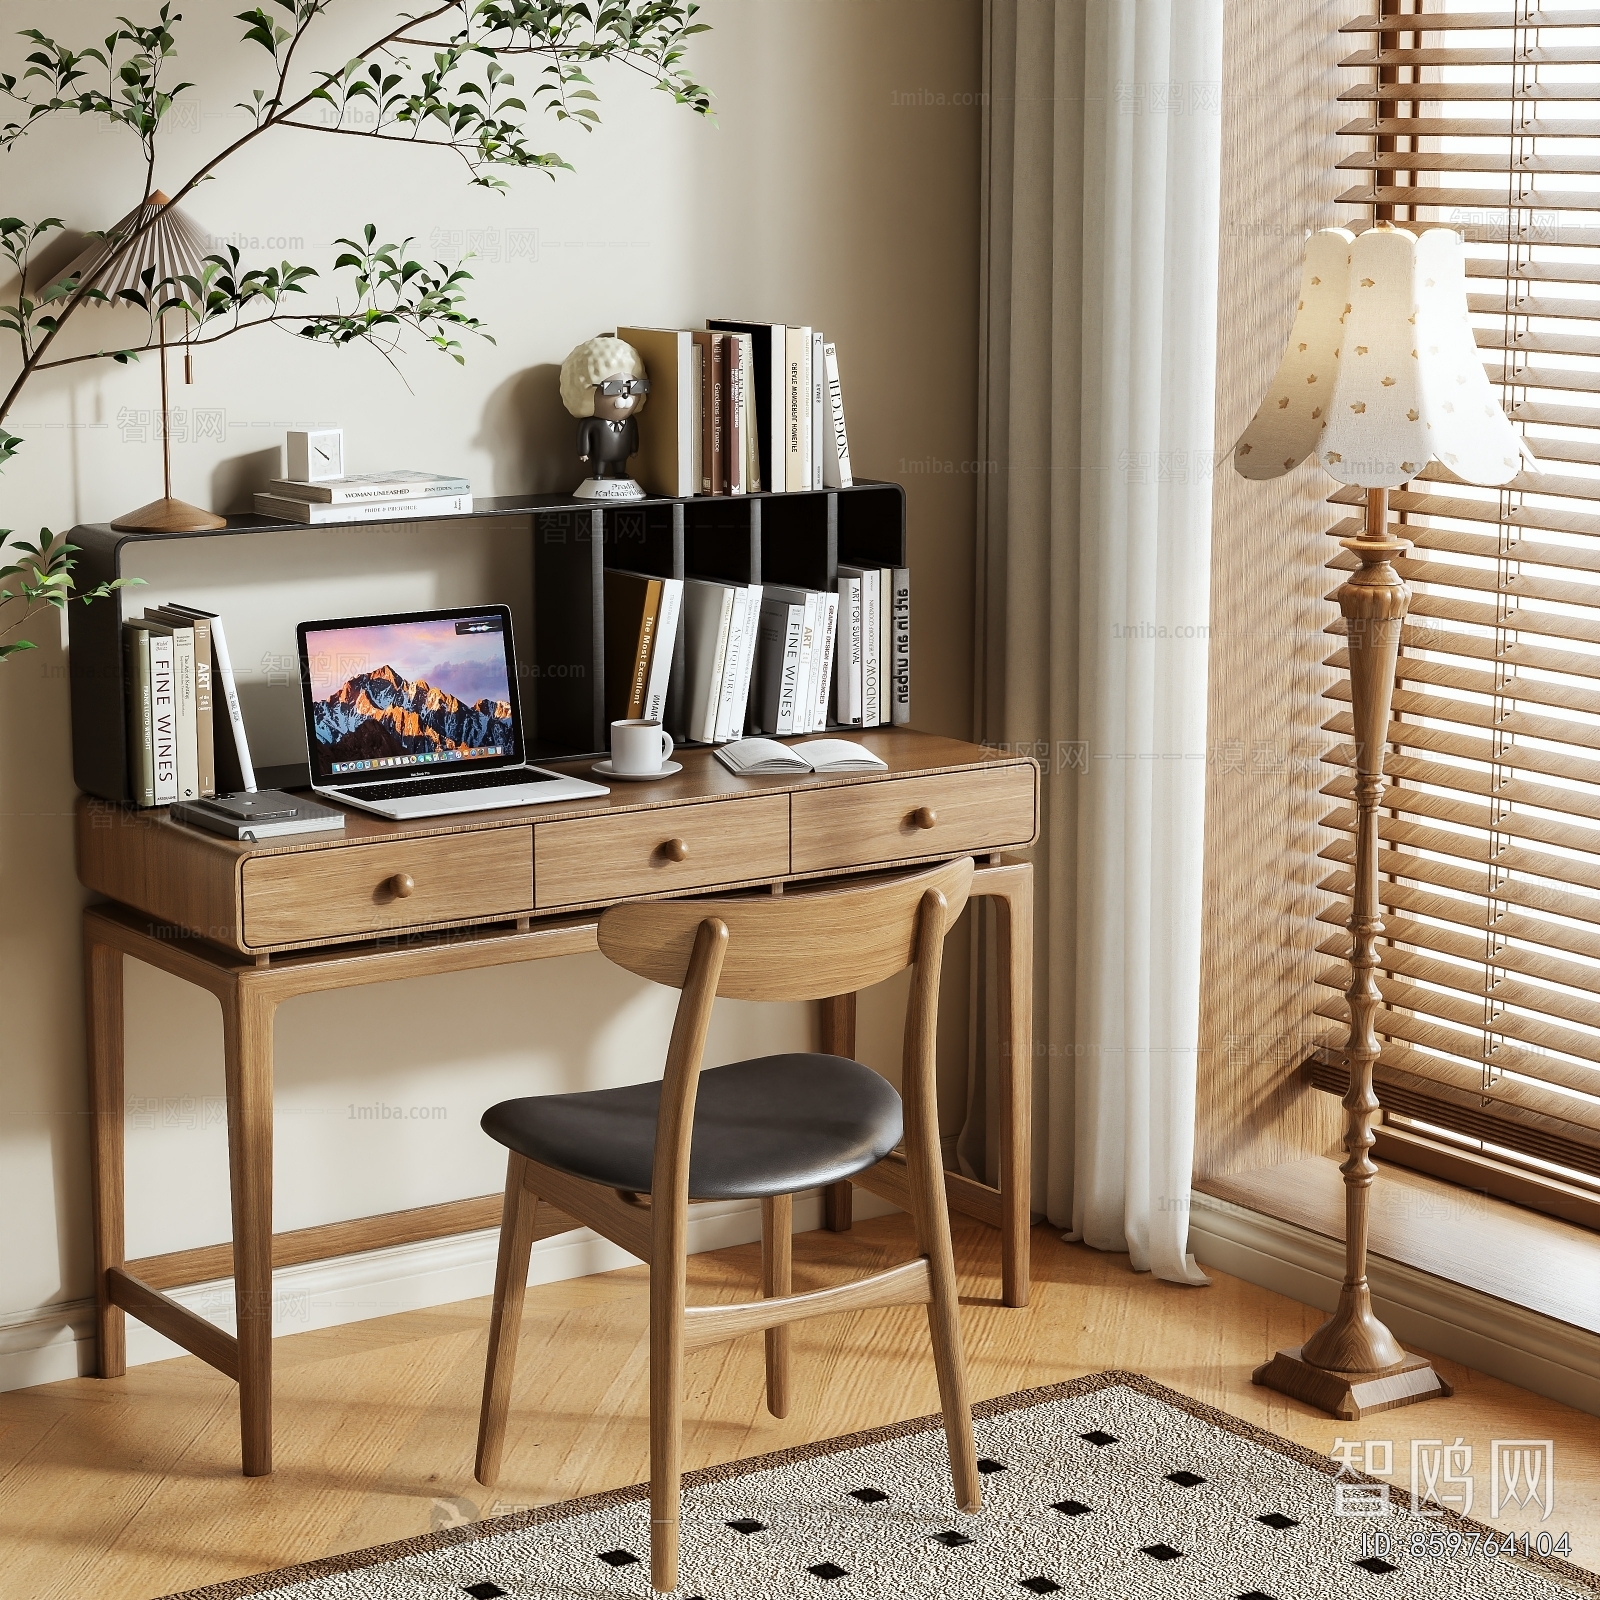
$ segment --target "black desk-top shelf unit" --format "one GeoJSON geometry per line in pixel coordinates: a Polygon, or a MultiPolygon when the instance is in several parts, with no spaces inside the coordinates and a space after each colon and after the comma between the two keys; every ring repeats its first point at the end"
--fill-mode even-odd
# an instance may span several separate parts
{"type": "MultiPolygon", "coordinates": [[[[896,483],[859,481],[852,489],[647,500],[608,506],[556,494],[478,499],[469,518],[521,519],[532,536],[534,639],[517,641],[523,710],[532,725],[531,748],[540,760],[605,753],[608,733],[605,715],[603,570],[609,566],[677,578],[693,576],[832,589],[839,565],[907,566],[904,490],[896,483]]],[[[81,791],[107,800],[129,802],[121,605],[114,599],[69,607],[74,776],[81,791]]],[[[80,550],[75,578],[82,589],[123,576],[126,547],[144,542],[306,533],[306,524],[238,515],[222,529],[185,533],[121,532],[105,524],[78,526],[68,537],[80,550]]],[[[684,634],[680,626],[667,713],[667,727],[676,739],[683,733],[684,634]]],[[[418,517],[406,525],[459,522],[463,517],[418,517]]],[[[319,530],[374,526],[363,522],[319,524],[319,530]]]]}

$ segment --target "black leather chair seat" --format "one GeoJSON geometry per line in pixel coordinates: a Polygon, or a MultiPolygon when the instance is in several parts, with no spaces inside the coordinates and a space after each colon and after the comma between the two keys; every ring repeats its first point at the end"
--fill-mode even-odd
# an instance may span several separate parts
{"type": "MultiPolygon", "coordinates": [[[[901,1100],[894,1087],[862,1063],[829,1054],[775,1055],[704,1070],[700,1075],[691,1147],[690,1194],[693,1199],[735,1199],[787,1194],[844,1179],[869,1167],[893,1150],[903,1136],[901,1100]]],[[[660,1080],[612,1089],[515,1099],[494,1106],[483,1116],[482,1127],[492,1138],[529,1159],[616,1189],[649,1193],[661,1086],[660,1080]]]]}

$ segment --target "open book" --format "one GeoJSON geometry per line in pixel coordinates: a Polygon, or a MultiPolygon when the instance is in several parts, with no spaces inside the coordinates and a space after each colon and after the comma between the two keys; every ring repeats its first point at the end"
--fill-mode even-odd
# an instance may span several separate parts
{"type": "Polygon", "coordinates": [[[806,772],[840,773],[886,770],[886,763],[859,743],[840,739],[818,739],[790,746],[768,738],[750,737],[716,748],[715,755],[730,770],[740,775],[770,775],[806,772]]]}

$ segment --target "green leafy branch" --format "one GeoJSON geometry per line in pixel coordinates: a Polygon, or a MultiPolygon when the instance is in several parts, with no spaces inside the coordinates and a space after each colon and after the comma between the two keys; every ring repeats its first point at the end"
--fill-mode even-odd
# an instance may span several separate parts
{"type": "MultiPolygon", "coordinates": [[[[453,152],[477,186],[504,190],[500,169],[571,170],[559,155],[536,147],[529,126],[537,112],[589,129],[600,120],[591,72],[597,64],[616,64],[644,74],[678,103],[709,117],[712,98],[685,65],[686,40],[705,29],[691,0],[440,0],[398,17],[341,64],[299,65],[316,25],[338,0],[259,0],[237,15],[244,43],[263,49],[272,62],[271,80],[243,103],[252,124],[190,174],[168,201],[176,205],[240,151],[279,128],[407,144],[453,152]],[[505,61],[527,59],[539,67],[531,87],[520,90],[505,61]]],[[[206,258],[200,276],[158,280],[147,271],[136,289],[103,290],[162,213],[151,205],[117,236],[89,270],[34,283],[33,261],[42,240],[62,227],[61,219],[0,218],[0,252],[16,271],[16,299],[0,305],[0,331],[17,339],[22,363],[0,401],[0,424],[36,373],[91,360],[129,361],[156,345],[167,313],[184,314],[184,342],[204,345],[262,325],[289,324],[298,336],[341,346],[364,341],[391,361],[408,331],[460,363],[462,332],[489,337],[464,307],[468,271],[412,259],[411,243],[383,244],[370,224],[359,239],[343,239],[335,270],[355,271],[355,301],[327,312],[299,309],[292,301],[318,273],[307,265],[245,266],[234,248],[206,258]],[[62,356],[52,347],[81,307],[114,300],[146,311],[147,336],[141,345],[62,356]]],[[[183,16],[164,0],[150,22],[119,15],[117,28],[87,45],[65,43],[33,27],[20,35],[31,45],[20,72],[0,71],[0,106],[10,102],[9,120],[0,121],[0,151],[10,151],[50,117],[99,116],[135,135],[144,161],[144,196],[152,193],[161,126],[189,82],[168,82],[183,16]]],[[[71,593],[71,550],[42,531],[39,545],[13,544],[12,586],[0,592],[0,609],[21,602],[25,617],[71,593]]],[[[0,467],[15,453],[18,440],[0,428],[0,467]]]]}

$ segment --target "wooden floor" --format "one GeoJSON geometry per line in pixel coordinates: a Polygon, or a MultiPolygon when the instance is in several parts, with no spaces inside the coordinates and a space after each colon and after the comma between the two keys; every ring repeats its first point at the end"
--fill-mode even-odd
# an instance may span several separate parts
{"type": "MultiPolygon", "coordinates": [[[[427,1531],[445,1522],[640,1481],[647,1466],[644,1269],[639,1268],[531,1290],[502,1484],[492,1493],[473,1483],[472,1460],[488,1303],[476,1301],[287,1337],[277,1341],[277,1473],[266,1480],[239,1477],[235,1387],[192,1357],[133,1369],[120,1381],[81,1379],[0,1396],[0,1598],[14,1600],[94,1594],[134,1600],[427,1531]]],[[[1406,1484],[1412,1437],[1471,1443],[1482,1516],[1487,1518],[1490,1439],[1551,1437],[1555,1445],[1555,1515],[1534,1530],[1571,1531],[1574,1561],[1600,1568],[1600,1425],[1591,1417],[1442,1361],[1456,1397],[1342,1426],[1248,1383],[1251,1366],[1309,1333],[1320,1317],[1297,1303],[1214,1272],[1212,1289],[1183,1289],[1130,1273],[1126,1259],[1063,1244],[1048,1228],[1034,1231],[1035,1301],[1025,1312],[999,1306],[995,1235],[978,1224],[957,1224],[966,1339],[976,1398],[1113,1368],[1132,1369],[1319,1450],[1339,1437],[1392,1441],[1396,1482],[1406,1484]]],[[[763,1411],[760,1337],[690,1356],[686,1464],[697,1467],[933,1411],[937,1403],[921,1308],[866,1312],[796,1328],[796,1408],[781,1424],[763,1411]]],[[[811,1233],[796,1240],[796,1289],[903,1259],[909,1250],[903,1217],[864,1222],[848,1237],[811,1233]]],[[[691,1258],[691,1299],[747,1298],[759,1261],[754,1245],[691,1258]]],[[[1499,1519],[1504,1528],[1528,1526],[1526,1515],[1499,1519]]]]}

